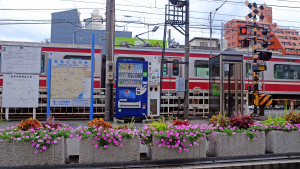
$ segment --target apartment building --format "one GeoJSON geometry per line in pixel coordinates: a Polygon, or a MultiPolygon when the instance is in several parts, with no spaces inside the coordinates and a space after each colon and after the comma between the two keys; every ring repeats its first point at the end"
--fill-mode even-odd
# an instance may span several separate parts
{"type": "MultiPolygon", "coordinates": [[[[263,15],[269,20],[266,22],[258,21],[257,24],[258,26],[266,28],[271,31],[268,35],[267,40],[271,45],[266,49],[280,52],[284,55],[300,55],[300,36],[298,31],[290,29],[287,27],[278,27],[277,23],[273,23],[272,18],[272,9],[273,8],[269,7],[262,11],[263,15]]],[[[224,37],[228,42],[228,48],[234,48],[239,47],[241,43],[240,41],[245,39],[246,35],[239,35],[239,28],[246,25],[252,24],[252,21],[241,20],[237,19],[233,19],[225,24],[224,37]]],[[[247,37],[253,37],[253,29],[249,27],[247,37]]],[[[261,28],[257,33],[258,38],[262,40],[261,28]]],[[[257,43],[258,49],[262,49],[261,48],[260,42],[257,43]]]]}

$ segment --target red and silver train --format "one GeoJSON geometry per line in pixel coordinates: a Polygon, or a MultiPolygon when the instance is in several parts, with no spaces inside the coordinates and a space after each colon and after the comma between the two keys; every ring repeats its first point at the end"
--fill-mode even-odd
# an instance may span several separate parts
{"type": "MultiPolygon", "coordinates": [[[[263,73],[260,78],[263,93],[271,94],[274,99],[300,99],[300,56],[290,56],[273,54],[272,59],[266,62],[267,68],[268,70],[263,73]]],[[[42,90],[46,88],[46,80],[48,60],[49,57],[56,59],[76,59],[91,60],[91,54],[90,45],[68,44],[36,43],[14,42],[0,41],[0,50],[2,45],[40,46],[42,49],[42,61],[40,80],[40,89],[42,90]]],[[[208,60],[210,56],[209,51],[191,50],[189,57],[189,72],[189,86],[191,90],[197,87],[201,88],[203,90],[208,90],[209,86],[209,73],[208,60]]],[[[176,77],[182,77],[184,74],[184,70],[181,64],[177,64],[176,61],[185,62],[183,49],[166,49],[165,58],[169,61],[175,61],[175,63],[167,63],[163,65],[163,89],[174,89],[175,85],[176,77]]],[[[162,53],[162,48],[148,47],[150,48],[136,47],[124,48],[116,46],[114,54],[114,61],[119,60],[152,61],[160,61],[162,53]]],[[[105,56],[102,56],[101,47],[96,45],[95,48],[95,76],[94,83],[95,88],[103,88],[105,80],[105,56]]],[[[252,60],[251,62],[252,56],[248,57],[248,53],[240,53],[240,54],[244,56],[243,69],[244,89],[247,89],[247,85],[252,86],[252,73],[251,68],[252,60]]],[[[0,74],[0,86],[3,86],[3,78],[0,74]]],[[[219,51],[213,51],[212,55],[218,55],[219,51]]],[[[234,51],[224,51],[227,53],[239,53],[234,51]]]]}

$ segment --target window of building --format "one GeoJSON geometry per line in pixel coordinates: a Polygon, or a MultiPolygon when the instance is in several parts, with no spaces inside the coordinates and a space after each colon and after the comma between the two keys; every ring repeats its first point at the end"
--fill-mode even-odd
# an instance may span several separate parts
{"type": "Polygon", "coordinates": [[[294,33],[297,35],[299,35],[299,33],[297,32],[294,33]]]}
{"type": "Polygon", "coordinates": [[[233,42],[232,45],[233,47],[235,44],[235,42],[233,42]]]}
{"type": "MultiPolygon", "coordinates": [[[[45,66],[44,68],[45,64],[45,56],[43,53],[41,56],[41,73],[44,73],[45,71],[45,66]]],[[[1,59],[1,54],[0,56],[0,61],[1,59]]],[[[0,65],[1,65],[1,64],[0,63],[0,65]]]]}
{"type": "Polygon", "coordinates": [[[278,52],[281,52],[281,49],[278,49],[278,52]]]}
{"type": "Polygon", "coordinates": [[[296,46],[296,43],[293,43],[294,46],[296,46]]]}
{"type": "Polygon", "coordinates": [[[232,38],[229,37],[228,39],[230,40],[232,38]]]}
{"type": "Polygon", "coordinates": [[[296,52],[300,52],[300,49],[296,49],[296,52]]]}
{"type": "Polygon", "coordinates": [[[200,42],[200,46],[207,47],[208,45],[208,43],[206,42],[200,42]]]}
{"type": "Polygon", "coordinates": [[[118,60],[129,61],[145,61],[145,59],[141,57],[118,57],[117,61],[118,60]]]}
{"type": "Polygon", "coordinates": [[[233,40],[235,36],[233,34],[232,38],[233,40]]]}
{"type": "Polygon", "coordinates": [[[163,64],[163,76],[167,76],[168,72],[168,69],[167,64],[163,64]]]}
{"type": "MultiPolygon", "coordinates": [[[[172,71],[173,76],[179,76],[179,63],[173,63],[173,73],[172,71]]],[[[178,59],[174,59],[173,62],[179,62],[179,60],[178,59]]]]}
{"type": "Polygon", "coordinates": [[[228,46],[231,47],[230,43],[228,46]]]}
{"type": "Polygon", "coordinates": [[[233,21],[231,24],[232,27],[233,23],[233,21]]]}
{"type": "Polygon", "coordinates": [[[279,31],[277,30],[275,30],[275,33],[279,33],[279,31]]]}
{"type": "Polygon", "coordinates": [[[247,78],[251,79],[252,77],[252,72],[251,63],[246,63],[246,78],[247,78]]]}
{"type": "Polygon", "coordinates": [[[295,65],[279,64],[275,64],[274,67],[274,78],[277,79],[292,79],[299,80],[300,78],[299,74],[300,72],[300,65],[295,65]]]}
{"type": "Polygon", "coordinates": [[[295,52],[293,51],[295,50],[288,48],[286,48],[285,51],[295,52]]]}
{"type": "Polygon", "coordinates": [[[283,46],[284,45],[289,45],[289,43],[287,42],[281,42],[283,46]]]}
{"type": "Polygon", "coordinates": [[[279,36],[279,39],[284,39],[284,37],[283,36],[279,36]]]}
{"type": "Polygon", "coordinates": [[[196,60],[194,64],[194,75],[198,77],[209,77],[209,70],[208,61],[196,60]]]}

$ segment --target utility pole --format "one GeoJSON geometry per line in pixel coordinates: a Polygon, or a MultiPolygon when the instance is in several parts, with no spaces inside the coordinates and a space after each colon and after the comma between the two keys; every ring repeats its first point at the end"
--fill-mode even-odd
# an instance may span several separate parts
{"type": "Polygon", "coordinates": [[[221,46],[221,51],[223,51],[223,38],[224,34],[223,36],[224,30],[224,24],[222,21],[221,26],[222,24],[221,31],[221,43],[220,48],[221,46]]]}
{"type": "Polygon", "coordinates": [[[212,12],[210,12],[210,59],[212,56],[212,12]]]}
{"type": "Polygon", "coordinates": [[[187,0],[186,9],[186,16],[185,33],[185,66],[184,64],[185,68],[184,70],[185,76],[185,84],[184,101],[184,119],[188,119],[189,115],[189,52],[190,48],[189,41],[189,0],[187,0]]]}
{"type": "Polygon", "coordinates": [[[113,79],[109,79],[108,72],[111,71],[109,68],[112,68],[113,62],[114,44],[114,9],[115,1],[113,0],[107,0],[106,5],[106,42],[105,46],[106,56],[106,65],[107,69],[106,70],[107,74],[106,79],[105,100],[105,120],[108,121],[112,121],[113,119],[113,111],[114,113],[113,107],[114,103],[113,102],[113,79]]]}

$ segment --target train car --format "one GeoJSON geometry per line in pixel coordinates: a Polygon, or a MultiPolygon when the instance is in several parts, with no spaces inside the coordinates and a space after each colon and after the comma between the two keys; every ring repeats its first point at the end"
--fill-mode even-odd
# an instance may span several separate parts
{"type": "MultiPolygon", "coordinates": [[[[300,99],[300,56],[289,56],[277,54],[273,54],[272,60],[266,62],[267,67],[267,71],[260,73],[259,77],[260,79],[260,92],[271,94],[273,98],[282,99],[300,99]]],[[[196,87],[198,87],[204,90],[209,90],[209,73],[208,60],[210,57],[210,51],[191,50],[189,57],[189,79],[190,77],[189,85],[190,91],[196,87]]],[[[129,47],[131,48],[115,48],[115,53],[114,60],[129,60],[152,61],[161,61],[162,49],[153,47],[147,48],[129,47]]],[[[175,63],[167,63],[163,65],[163,89],[175,89],[176,77],[184,77],[184,72],[183,65],[175,63]]],[[[250,85],[252,88],[252,74],[251,65],[253,64],[252,55],[244,52],[229,51],[225,51],[226,54],[240,53],[244,58],[243,69],[244,89],[247,89],[250,85]]],[[[184,57],[184,49],[166,49],[165,56],[166,60],[176,62],[178,61],[185,62],[184,57]]],[[[221,52],[213,51],[212,56],[217,55],[221,52]]],[[[263,64],[261,60],[257,62],[263,64]]]]}
{"type": "MultiPolygon", "coordinates": [[[[24,46],[41,47],[42,51],[41,56],[41,69],[39,82],[40,92],[46,92],[46,77],[48,69],[48,58],[57,59],[66,59],[87,60],[91,60],[91,46],[89,45],[66,44],[46,43],[40,43],[22,42],[0,41],[0,50],[2,50],[1,47],[6,45],[19,46],[24,46]]],[[[101,87],[101,71],[102,57],[101,53],[102,49],[101,46],[97,45],[95,47],[95,61],[94,88],[97,88],[96,89],[101,87]]],[[[1,72],[0,74],[0,85],[2,88],[3,84],[3,76],[1,72]]],[[[1,51],[0,53],[0,62],[1,60],[1,51]]]]}

